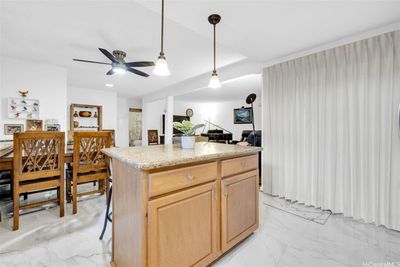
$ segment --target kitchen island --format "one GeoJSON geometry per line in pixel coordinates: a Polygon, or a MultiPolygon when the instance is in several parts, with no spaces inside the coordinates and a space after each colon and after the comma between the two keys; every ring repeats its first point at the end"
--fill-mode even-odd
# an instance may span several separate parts
{"type": "Polygon", "coordinates": [[[117,267],[156,266],[174,267],[183,266],[206,266],[216,260],[258,228],[258,153],[261,148],[211,143],[196,143],[195,149],[183,149],[175,145],[122,148],[110,148],[102,151],[112,158],[113,191],[112,208],[113,212],[112,235],[113,240],[112,251],[112,265],[117,267]]]}

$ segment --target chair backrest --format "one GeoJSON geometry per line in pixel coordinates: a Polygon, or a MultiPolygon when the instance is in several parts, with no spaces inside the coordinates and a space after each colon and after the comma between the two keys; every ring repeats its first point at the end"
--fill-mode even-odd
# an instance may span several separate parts
{"type": "Polygon", "coordinates": [[[158,139],[158,130],[154,130],[150,129],[149,131],[148,129],[148,145],[157,145],[159,144],[158,139]]]}
{"type": "Polygon", "coordinates": [[[107,170],[108,166],[108,161],[106,155],[100,151],[104,148],[109,148],[111,140],[111,132],[107,131],[89,132],[78,131],[74,133],[74,138],[73,145],[74,149],[73,156],[73,166],[74,172],[81,173],[85,173],[95,171],[103,170],[107,170]]]}
{"type": "Polygon", "coordinates": [[[111,147],[115,147],[116,146],[115,139],[115,129],[102,129],[102,131],[107,131],[111,133],[111,137],[110,144],[111,147]]]}
{"type": "Polygon", "coordinates": [[[65,132],[24,132],[22,133],[14,133],[13,150],[13,170],[14,178],[20,181],[59,176],[64,172],[64,160],[65,138],[65,132]]]}

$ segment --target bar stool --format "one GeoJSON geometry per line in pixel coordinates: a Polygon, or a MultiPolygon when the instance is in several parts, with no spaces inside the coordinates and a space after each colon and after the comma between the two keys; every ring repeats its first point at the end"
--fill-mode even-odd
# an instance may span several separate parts
{"type": "MultiPolygon", "coordinates": [[[[107,204],[105,216],[103,228],[100,236],[99,239],[102,240],[107,227],[108,222],[112,223],[112,217],[111,219],[112,214],[112,210],[110,213],[110,205],[112,197],[112,184],[109,189],[109,193],[107,197],[107,204]]],[[[109,178],[110,185],[112,182],[112,178],[109,178]]]]}

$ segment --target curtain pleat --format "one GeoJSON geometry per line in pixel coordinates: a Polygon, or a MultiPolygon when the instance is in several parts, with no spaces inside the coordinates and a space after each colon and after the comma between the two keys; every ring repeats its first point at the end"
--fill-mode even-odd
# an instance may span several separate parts
{"type": "Polygon", "coordinates": [[[400,164],[400,145],[397,121],[397,107],[400,101],[399,68],[400,35],[397,31],[293,60],[266,68],[263,73],[264,128],[263,133],[264,159],[264,191],[276,195],[339,213],[369,222],[400,230],[400,212],[394,207],[400,201],[400,169],[392,164],[400,164]]]}

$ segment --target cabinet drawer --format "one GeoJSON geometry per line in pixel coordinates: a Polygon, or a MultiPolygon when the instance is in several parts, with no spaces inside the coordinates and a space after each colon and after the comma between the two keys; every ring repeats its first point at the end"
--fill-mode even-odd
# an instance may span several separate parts
{"type": "Polygon", "coordinates": [[[225,160],[222,161],[221,166],[221,176],[223,177],[230,176],[236,174],[241,173],[252,170],[258,169],[258,155],[252,155],[248,156],[225,160]]]}
{"type": "Polygon", "coordinates": [[[180,168],[172,170],[155,173],[149,175],[149,197],[152,197],[170,192],[185,188],[210,181],[216,180],[217,176],[217,163],[215,162],[188,167],[180,168]]]}

